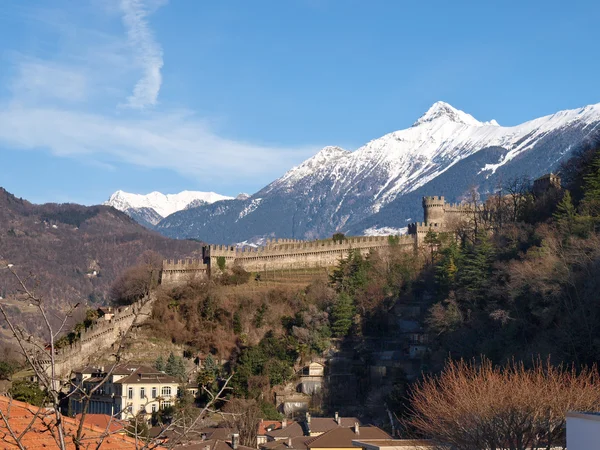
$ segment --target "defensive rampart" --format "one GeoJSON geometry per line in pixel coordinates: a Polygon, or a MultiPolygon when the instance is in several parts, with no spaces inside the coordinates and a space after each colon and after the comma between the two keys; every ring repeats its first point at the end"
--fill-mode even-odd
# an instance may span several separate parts
{"type": "Polygon", "coordinates": [[[422,199],[424,221],[408,225],[408,235],[395,237],[386,236],[356,237],[347,238],[340,241],[327,240],[321,241],[302,241],[291,239],[279,239],[270,241],[264,246],[255,248],[220,245],[211,245],[203,247],[203,260],[176,261],[165,261],[163,267],[162,282],[167,284],[183,282],[191,277],[207,277],[220,274],[222,267],[229,269],[238,266],[250,272],[260,272],[304,269],[325,268],[334,266],[352,250],[360,251],[364,255],[372,251],[387,252],[392,244],[403,251],[416,251],[423,242],[429,230],[437,233],[451,232],[467,220],[474,210],[469,203],[446,203],[444,196],[429,196],[422,199]]]}
{"type": "MultiPolygon", "coordinates": [[[[359,251],[364,255],[372,251],[385,251],[389,248],[392,241],[389,236],[347,238],[340,241],[305,241],[279,240],[268,242],[266,246],[255,248],[239,248],[234,246],[214,245],[207,246],[203,248],[204,261],[208,263],[211,275],[217,274],[224,261],[226,269],[237,265],[250,272],[257,272],[329,267],[337,265],[340,259],[346,257],[350,251],[359,251]]],[[[400,236],[394,239],[394,244],[404,249],[414,250],[415,246],[415,240],[413,236],[400,236]]]]}
{"type": "Polygon", "coordinates": [[[161,277],[161,283],[166,284],[177,284],[187,282],[193,279],[204,279],[208,277],[209,266],[199,259],[186,259],[184,260],[164,260],[161,277]]]}
{"type": "MultiPolygon", "coordinates": [[[[116,351],[115,345],[119,345],[120,339],[131,327],[143,323],[150,315],[155,297],[151,297],[128,306],[117,308],[111,320],[97,320],[92,326],[81,332],[79,340],[70,345],[56,350],[55,359],[56,372],[58,376],[68,376],[73,369],[86,365],[94,358],[111,350],[116,351]]],[[[50,367],[49,357],[43,364],[48,371],[50,367]]]]}

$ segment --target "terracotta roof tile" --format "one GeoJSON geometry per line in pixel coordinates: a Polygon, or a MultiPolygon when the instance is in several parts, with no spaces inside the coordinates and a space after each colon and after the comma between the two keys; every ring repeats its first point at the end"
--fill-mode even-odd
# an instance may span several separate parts
{"type": "MultiPolygon", "coordinates": [[[[105,431],[109,426],[109,432],[114,433],[120,432],[124,432],[129,424],[125,421],[119,420],[112,417],[108,415],[102,414],[89,414],[89,413],[85,415],[84,421],[86,425],[92,425],[97,427],[105,431]]],[[[76,421],[80,421],[82,415],[78,414],[75,418],[76,421]]]]}
{"type": "MultiPolygon", "coordinates": [[[[21,442],[29,450],[58,448],[52,433],[47,429],[54,426],[55,420],[53,411],[47,408],[41,408],[22,402],[11,400],[6,397],[0,396],[0,409],[7,420],[12,430],[17,434],[27,430],[21,442]],[[28,428],[33,421],[33,425],[28,428]]],[[[113,434],[106,437],[102,444],[101,450],[136,449],[135,439],[119,434],[113,434]]],[[[84,444],[94,449],[105,430],[96,426],[85,424],[84,429],[84,444]]],[[[68,449],[71,450],[75,448],[72,440],[79,423],[74,419],[62,416],[68,449]]],[[[0,421],[0,448],[8,450],[17,449],[17,445],[3,421],[0,421]]]]}
{"type": "Polygon", "coordinates": [[[266,435],[267,431],[272,431],[283,428],[282,427],[282,423],[281,421],[269,420],[261,420],[261,422],[259,422],[258,427],[257,434],[260,435],[266,435]]]}

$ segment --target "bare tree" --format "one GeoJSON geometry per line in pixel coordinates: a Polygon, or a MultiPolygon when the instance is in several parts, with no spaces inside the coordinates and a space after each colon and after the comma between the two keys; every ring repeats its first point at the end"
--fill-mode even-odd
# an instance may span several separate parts
{"type": "Polygon", "coordinates": [[[526,369],[523,364],[514,362],[503,367],[495,367],[485,358],[480,364],[449,361],[440,376],[427,378],[416,386],[410,395],[413,416],[406,422],[411,426],[440,445],[448,445],[458,450],[529,450],[565,447],[565,417],[568,410],[591,411],[600,408],[600,375],[596,367],[577,370],[553,366],[549,363],[535,362],[532,369],[526,369]]]}
{"type": "MultiPolygon", "coordinates": [[[[106,372],[104,377],[90,389],[84,389],[83,382],[73,383],[70,374],[61,373],[57,359],[58,353],[56,345],[57,338],[65,331],[74,313],[80,304],[69,305],[65,314],[60,320],[60,325],[56,328],[51,325],[51,318],[42,296],[30,288],[14,269],[13,265],[0,262],[1,268],[10,271],[20,288],[20,298],[36,308],[44,327],[47,343],[32,335],[16,324],[0,298],[0,315],[6,322],[14,340],[29,367],[35,375],[41,388],[45,391],[47,400],[44,405],[37,407],[27,407],[31,417],[26,427],[18,432],[11,425],[12,400],[4,412],[0,408],[0,440],[22,450],[26,450],[25,442],[30,431],[40,427],[52,436],[58,449],[63,450],[73,447],[77,450],[93,448],[100,449],[111,434],[111,423],[117,419],[117,414],[111,417],[103,433],[94,435],[93,439],[86,435],[85,418],[93,397],[109,379],[116,367],[120,362],[124,344],[132,329],[138,326],[143,319],[140,310],[133,309],[135,317],[128,329],[122,333],[115,346],[116,350],[111,356],[115,361],[106,372]],[[82,412],[78,423],[74,426],[66,423],[61,412],[60,403],[66,391],[67,400],[75,395],[82,403],[82,412]]],[[[164,448],[165,435],[169,435],[169,446],[184,442],[192,430],[207,413],[214,412],[213,406],[223,399],[224,393],[228,389],[229,377],[217,394],[211,394],[206,406],[191,418],[182,414],[168,426],[164,428],[157,438],[151,440],[139,435],[137,426],[133,427],[136,447],[140,449],[164,448]]]]}

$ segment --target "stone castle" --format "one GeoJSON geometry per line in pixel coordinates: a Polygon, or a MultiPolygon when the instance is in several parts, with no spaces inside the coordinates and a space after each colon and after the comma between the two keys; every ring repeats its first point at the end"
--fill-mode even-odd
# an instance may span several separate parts
{"type": "MultiPolygon", "coordinates": [[[[429,231],[440,232],[452,232],[472,218],[475,211],[471,203],[446,203],[444,196],[429,196],[422,199],[424,221],[410,224],[406,235],[394,236],[367,236],[346,238],[340,241],[327,240],[305,241],[290,239],[279,239],[268,241],[266,245],[258,248],[240,248],[236,246],[218,245],[203,246],[203,259],[171,260],[163,261],[161,284],[178,284],[195,277],[204,278],[220,274],[223,268],[229,269],[237,266],[249,272],[261,272],[329,268],[334,266],[351,251],[359,251],[363,256],[372,251],[385,252],[392,246],[403,250],[416,252],[423,243],[425,236],[429,231]]],[[[540,195],[552,189],[561,189],[561,181],[558,175],[550,173],[542,176],[534,181],[532,191],[534,195],[540,195]]]]}
{"type": "Polygon", "coordinates": [[[268,241],[265,246],[255,248],[220,245],[204,245],[202,259],[173,260],[164,260],[160,283],[168,285],[181,283],[193,278],[207,278],[221,273],[221,268],[240,267],[249,272],[259,272],[328,268],[334,266],[351,251],[359,251],[363,256],[372,251],[386,252],[391,246],[407,251],[417,251],[428,231],[441,232],[451,231],[454,227],[464,221],[471,209],[468,204],[451,204],[446,202],[443,196],[423,197],[424,221],[408,225],[408,235],[392,236],[371,236],[351,237],[338,241],[328,240],[306,241],[290,239],[279,239],[268,241]]]}

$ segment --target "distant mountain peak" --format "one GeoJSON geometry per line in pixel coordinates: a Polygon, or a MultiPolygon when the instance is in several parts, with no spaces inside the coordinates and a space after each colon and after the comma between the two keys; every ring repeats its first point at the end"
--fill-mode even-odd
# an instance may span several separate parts
{"type": "MultiPolygon", "coordinates": [[[[414,124],[413,127],[415,127],[430,122],[444,120],[474,126],[480,126],[485,124],[472,117],[473,116],[455,108],[446,102],[438,101],[431,106],[426,113],[421,116],[414,124]]],[[[493,123],[487,123],[491,125],[493,123]]]]}
{"type": "Polygon", "coordinates": [[[224,196],[213,192],[185,191],[175,194],[163,194],[155,190],[147,195],[128,193],[118,189],[104,204],[111,206],[121,211],[128,213],[132,210],[138,210],[143,208],[147,208],[153,210],[160,216],[164,218],[173,213],[191,207],[206,203],[210,204],[222,200],[231,199],[231,197],[224,196]]]}

